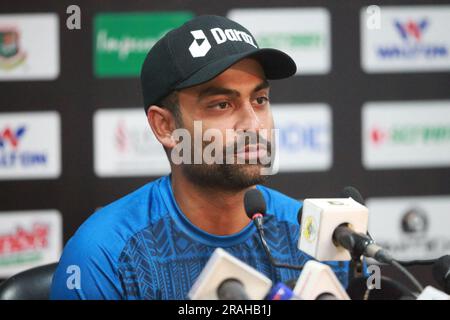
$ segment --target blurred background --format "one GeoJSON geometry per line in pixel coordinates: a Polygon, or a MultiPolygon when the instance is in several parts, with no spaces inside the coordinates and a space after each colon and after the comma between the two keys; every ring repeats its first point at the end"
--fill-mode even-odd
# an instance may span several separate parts
{"type": "MultiPolygon", "coordinates": [[[[271,82],[271,102],[276,125],[280,130],[280,171],[268,181],[269,186],[297,199],[312,197],[337,197],[344,186],[354,186],[361,192],[370,211],[369,229],[373,237],[400,259],[433,259],[450,252],[450,1],[332,1],[328,0],[204,1],[69,1],[2,1],[0,8],[0,279],[4,279],[24,269],[58,260],[63,246],[83,222],[97,209],[169,172],[166,157],[147,125],[140,89],[139,75],[142,62],[149,49],[163,34],[197,15],[212,14],[227,16],[242,24],[252,32],[261,47],[275,47],[289,53],[297,63],[299,73],[288,79],[271,82]]],[[[411,267],[411,271],[426,283],[433,283],[429,267],[411,267]]],[[[397,276],[393,270],[385,267],[385,275],[397,276]]]]}

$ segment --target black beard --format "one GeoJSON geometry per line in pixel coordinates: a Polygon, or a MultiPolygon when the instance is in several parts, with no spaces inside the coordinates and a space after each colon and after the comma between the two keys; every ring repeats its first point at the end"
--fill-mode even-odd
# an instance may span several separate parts
{"type": "Polygon", "coordinates": [[[225,191],[230,191],[234,192],[242,190],[254,185],[263,183],[268,179],[269,175],[261,175],[260,171],[262,167],[260,164],[193,164],[189,165],[183,164],[182,167],[183,172],[188,179],[193,183],[207,189],[219,189],[225,191]]]}
{"type": "MultiPolygon", "coordinates": [[[[245,159],[243,164],[237,164],[237,157],[232,164],[227,164],[226,155],[231,153],[229,149],[237,151],[238,145],[237,140],[233,145],[224,147],[222,156],[224,160],[224,164],[194,164],[193,160],[190,164],[182,164],[182,170],[186,177],[192,182],[204,188],[213,188],[233,192],[242,190],[254,185],[264,183],[268,179],[269,175],[262,175],[260,171],[264,168],[270,168],[271,162],[267,164],[263,165],[258,158],[256,163],[249,163],[249,159],[245,159]]],[[[267,156],[271,157],[271,142],[255,134],[259,142],[264,144],[267,149],[267,156]]],[[[209,143],[203,142],[203,150],[209,143]]],[[[247,146],[251,142],[245,141],[247,146]]]]}

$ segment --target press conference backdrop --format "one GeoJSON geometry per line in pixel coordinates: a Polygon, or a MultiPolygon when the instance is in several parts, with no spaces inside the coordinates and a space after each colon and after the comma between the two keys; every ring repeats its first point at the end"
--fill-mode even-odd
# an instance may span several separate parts
{"type": "MultiPolygon", "coordinates": [[[[259,1],[76,1],[39,1],[1,1],[0,12],[0,278],[6,278],[19,271],[58,259],[64,245],[82,223],[97,209],[168,172],[169,167],[165,155],[149,129],[143,109],[138,76],[141,64],[148,50],[164,33],[198,14],[215,14],[227,16],[243,24],[254,34],[261,47],[276,47],[289,53],[298,64],[298,73],[290,79],[272,82],[271,99],[276,126],[280,129],[280,172],[269,180],[268,185],[298,199],[310,197],[335,197],[345,185],[356,186],[366,199],[370,212],[370,230],[373,237],[400,259],[429,259],[450,253],[450,2],[412,1],[287,1],[281,0],[259,1]]],[[[414,271],[421,279],[430,280],[429,270],[415,267],[414,271]]]]}

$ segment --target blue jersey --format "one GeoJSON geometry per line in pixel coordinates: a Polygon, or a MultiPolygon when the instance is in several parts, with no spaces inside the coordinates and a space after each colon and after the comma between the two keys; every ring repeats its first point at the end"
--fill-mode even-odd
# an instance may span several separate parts
{"type": "MultiPolygon", "coordinates": [[[[207,233],[191,223],[182,212],[176,203],[171,186],[170,176],[165,176],[146,185],[96,212],[81,226],[65,247],[52,282],[51,299],[188,299],[187,294],[215,249],[220,247],[267,276],[275,283],[291,281],[299,277],[300,271],[273,267],[266,256],[255,227],[251,221],[241,232],[227,236],[219,236],[207,233]],[[73,283],[75,272],[79,270],[77,283],[73,283]]],[[[267,187],[257,186],[264,196],[267,207],[267,213],[264,219],[265,236],[275,259],[281,262],[294,265],[303,265],[310,257],[297,249],[300,228],[296,218],[302,203],[267,187]]],[[[348,262],[329,262],[342,284],[346,287],[348,279],[348,262]]]]}

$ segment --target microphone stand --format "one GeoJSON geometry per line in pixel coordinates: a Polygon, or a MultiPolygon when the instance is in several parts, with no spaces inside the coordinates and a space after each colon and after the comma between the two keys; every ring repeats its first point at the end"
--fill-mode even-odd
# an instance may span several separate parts
{"type": "Polygon", "coordinates": [[[349,264],[349,276],[348,283],[350,283],[356,278],[362,277],[363,271],[363,266],[361,256],[353,256],[353,254],[349,264]]]}

